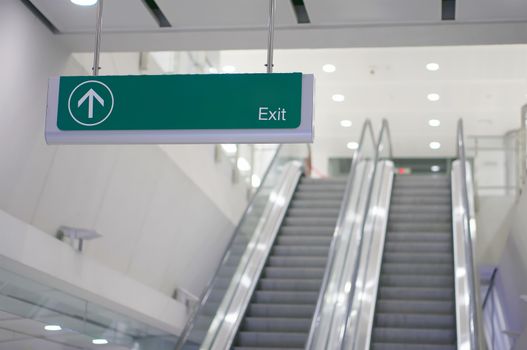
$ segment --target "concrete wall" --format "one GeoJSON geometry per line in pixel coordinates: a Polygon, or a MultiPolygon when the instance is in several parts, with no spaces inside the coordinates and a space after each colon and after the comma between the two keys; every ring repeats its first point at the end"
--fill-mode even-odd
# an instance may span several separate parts
{"type": "Polygon", "coordinates": [[[0,165],[0,209],[50,235],[54,235],[61,224],[97,230],[104,237],[86,244],[85,255],[123,274],[169,295],[179,286],[197,294],[201,292],[218,262],[236,221],[245,205],[245,187],[241,185],[230,187],[231,168],[226,162],[215,163],[212,146],[189,147],[181,146],[160,147],[155,145],[139,146],[46,146],[44,139],[44,122],[48,76],[85,73],[84,70],[58,42],[54,36],[17,0],[1,0],[0,5],[0,53],[3,68],[0,72],[0,165]]]}

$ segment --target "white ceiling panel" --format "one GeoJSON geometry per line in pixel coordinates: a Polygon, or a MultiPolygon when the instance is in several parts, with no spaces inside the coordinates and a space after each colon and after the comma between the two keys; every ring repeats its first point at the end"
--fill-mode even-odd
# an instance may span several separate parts
{"type": "Polygon", "coordinates": [[[431,21],[438,21],[441,17],[441,1],[437,0],[368,0],[370,1],[358,0],[345,1],[339,0],[306,0],[305,3],[312,22],[316,24],[339,23],[350,23],[385,22],[389,23],[431,21]]]}
{"type": "MultiPolygon", "coordinates": [[[[262,0],[258,1],[236,0],[229,0],[219,1],[215,0],[203,1],[173,0],[157,0],[157,3],[174,28],[202,28],[264,26],[268,24],[269,5],[269,1],[262,0]]],[[[285,1],[277,1],[277,9],[275,21],[276,25],[288,25],[295,24],[296,22],[291,2],[285,1]]]]}
{"type": "MultiPolygon", "coordinates": [[[[30,0],[61,32],[79,32],[94,31],[96,22],[96,6],[86,7],[75,5],[69,0],[30,0]]],[[[141,0],[111,0],[104,3],[103,26],[104,30],[114,31],[129,30],[149,30],[158,29],[159,27],[149,10],[144,5],[141,0]]]]}
{"type": "Polygon", "coordinates": [[[494,0],[457,0],[456,16],[456,20],[461,21],[473,20],[486,21],[527,20],[527,1],[523,0],[502,0],[498,1],[494,0]]]}

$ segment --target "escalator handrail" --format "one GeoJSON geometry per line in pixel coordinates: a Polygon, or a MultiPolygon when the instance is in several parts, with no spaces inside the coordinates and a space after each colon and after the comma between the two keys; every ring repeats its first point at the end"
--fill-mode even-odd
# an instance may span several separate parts
{"type": "Polygon", "coordinates": [[[480,337],[479,312],[477,302],[478,298],[477,293],[477,280],[474,256],[474,243],[472,238],[471,215],[467,178],[466,157],[464,135],[463,120],[459,118],[457,128],[457,155],[460,162],[461,178],[462,204],[464,213],[463,217],[464,237],[464,247],[466,262],[468,286],[469,290],[469,309],[470,335],[471,343],[470,350],[480,350],[480,337]]]}
{"type": "MultiPolygon", "coordinates": [[[[383,150],[382,147],[383,147],[382,143],[383,137],[386,133],[387,142],[388,146],[388,159],[393,159],[393,149],[391,133],[389,122],[385,119],[382,120],[382,125],[381,129],[379,133],[379,136],[377,144],[377,155],[379,155],[380,155],[383,150]]],[[[380,157],[378,156],[376,160],[380,160],[380,157]]]]}
{"type": "Polygon", "coordinates": [[[343,202],[340,208],[336,226],[332,239],[328,255],[328,262],[324,274],[314,314],[310,328],[308,339],[306,343],[306,349],[311,349],[315,335],[317,331],[320,321],[320,313],[325,296],[329,283],[329,278],[331,274],[335,260],[337,246],[338,246],[337,242],[343,234],[342,230],[349,204],[352,187],[357,171],[357,166],[363,154],[363,150],[365,138],[369,136],[375,144],[375,138],[371,121],[368,118],[364,123],[361,132],[358,150],[353,154],[351,167],[348,176],[343,198],[343,202]]]}
{"type": "MultiPolygon", "coordinates": [[[[240,228],[243,224],[247,215],[254,207],[254,202],[261,190],[263,186],[260,186],[252,196],[250,201],[244,212],[240,221],[230,239],[221,260],[221,262],[216,269],[201,297],[201,300],[198,306],[194,307],[182,332],[175,349],[178,350],[182,349],[188,338],[193,328],[195,319],[208,300],[208,299],[219,276],[219,272],[226,263],[233,249],[234,242],[240,231],[240,228]]],[[[283,145],[279,145],[260,182],[263,184],[269,174],[270,170],[277,161],[283,145]]]]}
{"type": "MultiPolygon", "coordinates": [[[[384,149],[383,141],[386,135],[388,151],[388,160],[393,159],[393,148],[390,128],[387,120],[383,118],[381,128],[376,144],[374,160],[374,167],[371,182],[368,191],[365,209],[362,215],[360,232],[361,236],[361,243],[366,228],[366,224],[372,208],[371,202],[377,170],[381,158],[380,156],[384,149]]],[[[347,316],[344,324],[348,325],[350,319],[352,308],[352,304],[355,297],[357,282],[359,267],[360,269],[359,263],[362,252],[363,246],[362,242],[355,258],[356,260],[353,273],[354,279],[351,284],[352,288],[349,294],[346,307],[347,307],[347,316]]],[[[342,338],[341,349],[345,346],[346,342],[345,343],[346,334],[350,329],[345,327],[342,338]]]]}

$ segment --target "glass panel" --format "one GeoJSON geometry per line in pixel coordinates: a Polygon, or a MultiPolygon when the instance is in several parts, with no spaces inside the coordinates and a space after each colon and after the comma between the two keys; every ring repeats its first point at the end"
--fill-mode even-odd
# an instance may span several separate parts
{"type": "Polygon", "coordinates": [[[144,323],[114,312],[106,308],[68,294],[49,286],[38,283],[0,268],[0,312],[5,319],[12,315],[13,322],[22,322],[20,327],[27,331],[29,326],[31,335],[39,338],[52,340],[59,336],[67,343],[87,349],[93,347],[92,340],[97,339],[104,339],[111,345],[121,349],[146,350],[155,349],[154,344],[169,344],[173,348],[176,343],[176,337],[166,332],[154,328],[144,323]],[[51,332],[44,329],[46,325],[60,326],[61,330],[51,332]]]}

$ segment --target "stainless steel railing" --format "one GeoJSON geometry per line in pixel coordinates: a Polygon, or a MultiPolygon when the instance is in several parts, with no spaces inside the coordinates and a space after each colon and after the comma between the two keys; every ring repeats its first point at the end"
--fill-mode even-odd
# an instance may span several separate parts
{"type": "Polygon", "coordinates": [[[375,174],[373,182],[368,194],[368,205],[363,217],[363,224],[361,228],[362,242],[360,249],[357,253],[353,283],[347,306],[347,317],[344,329],[344,339],[340,349],[368,349],[370,341],[379,276],[380,266],[382,259],[382,250],[387,223],[393,177],[392,144],[390,129],[387,121],[384,119],[376,145],[375,174]]]}
{"type": "Polygon", "coordinates": [[[361,134],[360,145],[353,158],[345,195],[345,201],[342,205],[331,246],[327,265],[308,339],[305,349],[338,349],[342,348],[345,332],[341,331],[342,326],[346,324],[347,312],[353,291],[353,282],[357,272],[358,262],[357,257],[360,250],[365,221],[370,201],[377,162],[383,152],[391,156],[392,151],[388,123],[383,121],[382,134],[387,133],[389,140],[385,145],[375,141],[371,124],[369,120],[364,125],[361,134]],[[373,149],[364,149],[370,141],[373,149]]]}
{"type": "MultiPolygon", "coordinates": [[[[468,304],[468,327],[471,350],[480,350],[484,348],[484,342],[482,341],[481,326],[481,313],[479,301],[479,275],[476,266],[474,250],[475,247],[473,231],[474,226],[473,209],[470,205],[469,194],[469,184],[470,180],[468,175],[463,123],[462,119],[459,119],[457,129],[457,154],[459,162],[461,180],[459,184],[461,193],[461,203],[462,211],[460,219],[462,220],[463,248],[465,260],[464,264],[468,296],[466,301],[468,304]]],[[[456,300],[458,303],[462,300],[456,300]]]]}

